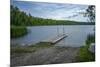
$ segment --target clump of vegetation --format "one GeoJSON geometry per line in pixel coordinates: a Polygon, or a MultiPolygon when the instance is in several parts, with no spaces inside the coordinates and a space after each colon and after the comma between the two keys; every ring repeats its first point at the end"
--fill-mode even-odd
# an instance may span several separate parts
{"type": "Polygon", "coordinates": [[[26,34],[27,34],[27,28],[23,27],[12,27],[10,28],[11,30],[11,38],[15,38],[23,36],[26,34]]]}
{"type": "Polygon", "coordinates": [[[77,61],[80,62],[84,62],[95,61],[95,54],[90,52],[87,48],[86,46],[82,47],[81,46],[79,53],[77,57],[78,58],[77,61]]]}
{"type": "Polygon", "coordinates": [[[95,61],[95,53],[91,53],[89,50],[89,47],[91,43],[95,43],[95,35],[91,35],[93,34],[90,35],[90,34],[87,36],[86,45],[82,47],[81,47],[77,57],[77,61],[80,62],[84,62],[95,61]]]}
{"type": "Polygon", "coordinates": [[[87,37],[86,44],[96,43],[95,42],[95,34],[89,34],[87,37]]]}

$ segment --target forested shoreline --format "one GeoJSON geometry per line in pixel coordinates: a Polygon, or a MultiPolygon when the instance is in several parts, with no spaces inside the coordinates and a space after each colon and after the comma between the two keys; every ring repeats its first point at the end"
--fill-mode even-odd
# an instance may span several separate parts
{"type": "Polygon", "coordinates": [[[19,10],[19,8],[12,5],[11,6],[11,25],[16,26],[32,26],[45,25],[92,25],[96,24],[92,22],[93,23],[81,22],[74,21],[64,20],[57,20],[49,19],[45,19],[37,17],[34,17],[30,15],[32,14],[27,14],[24,12],[19,10]]]}

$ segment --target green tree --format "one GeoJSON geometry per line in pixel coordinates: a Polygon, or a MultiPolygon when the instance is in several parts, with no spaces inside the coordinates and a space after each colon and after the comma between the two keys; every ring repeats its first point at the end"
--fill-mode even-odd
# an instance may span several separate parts
{"type": "MultiPolygon", "coordinates": [[[[82,23],[81,21],[81,23],[73,21],[64,20],[60,20],[46,19],[32,16],[31,14],[27,14],[26,12],[22,11],[20,11],[20,9],[12,5],[11,6],[11,25],[16,26],[28,26],[41,25],[64,25],[62,24],[67,25],[73,25],[80,24],[81,25],[86,24],[84,25],[89,24],[94,24],[92,23],[82,23]]],[[[87,10],[87,15],[90,19],[92,22],[94,22],[92,21],[96,18],[95,17],[93,10],[95,10],[91,7],[90,6],[87,10]],[[91,16],[91,14],[92,14],[92,15],[91,16]]]]}
{"type": "Polygon", "coordinates": [[[86,10],[86,15],[89,19],[89,22],[95,22],[95,5],[89,5],[87,9],[86,10]]]}

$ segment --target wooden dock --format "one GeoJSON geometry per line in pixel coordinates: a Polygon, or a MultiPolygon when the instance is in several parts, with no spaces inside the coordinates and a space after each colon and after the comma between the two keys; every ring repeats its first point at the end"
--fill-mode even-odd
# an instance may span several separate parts
{"type": "Polygon", "coordinates": [[[53,44],[54,44],[60,41],[66,37],[68,36],[65,34],[61,34],[63,35],[56,36],[52,38],[47,39],[40,42],[45,42],[46,43],[47,42],[53,44]]]}

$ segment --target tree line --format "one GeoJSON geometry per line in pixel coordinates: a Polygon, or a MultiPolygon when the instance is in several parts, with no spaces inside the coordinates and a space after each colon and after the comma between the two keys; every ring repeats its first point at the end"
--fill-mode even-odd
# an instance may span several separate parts
{"type": "Polygon", "coordinates": [[[30,26],[43,25],[90,25],[88,24],[92,25],[95,23],[91,23],[81,22],[82,23],[74,21],[62,20],[57,20],[49,19],[45,19],[37,17],[31,16],[31,14],[27,14],[23,11],[20,11],[18,7],[11,5],[11,12],[10,10],[11,16],[11,23],[9,23],[13,26],[30,26]]]}

